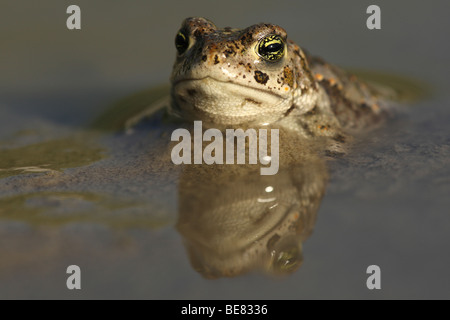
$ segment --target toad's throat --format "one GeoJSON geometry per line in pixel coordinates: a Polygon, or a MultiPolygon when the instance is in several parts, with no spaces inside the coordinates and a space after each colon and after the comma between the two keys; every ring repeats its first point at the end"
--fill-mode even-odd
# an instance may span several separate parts
{"type": "Polygon", "coordinates": [[[172,88],[172,97],[175,107],[180,113],[187,112],[201,118],[205,117],[216,122],[233,124],[247,122],[258,122],[260,123],[271,122],[280,118],[285,111],[289,109],[293,102],[293,95],[282,95],[272,90],[265,90],[229,81],[222,81],[209,77],[205,77],[200,79],[184,79],[174,82],[172,88]]]}

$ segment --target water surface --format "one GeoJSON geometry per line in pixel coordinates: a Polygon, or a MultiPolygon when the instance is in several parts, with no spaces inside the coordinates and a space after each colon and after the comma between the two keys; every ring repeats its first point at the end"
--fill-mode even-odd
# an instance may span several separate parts
{"type": "MultiPolygon", "coordinates": [[[[240,298],[263,299],[336,298],[450,298],[450,234],[450,126],[448,22],[446,14],[450,8],[444,1],[427,4],[417,1],[378,2],[382,10],[382,30],[370,31],[365,27],[367,1],[348,1],[345,5],[327,1],[295,3],[250,1],[234,6],[224,2],[213,7],[207,2],[121,3],[78,1],[83,16],[82,31],[68,31],[65,26],[67,4],[57,1],[5,3],[0,14],[4,27],[0,31],[4,50],[0,54],[0,298],[240,298]],[[422,100],[407,103],[397,119],[357,140],[352,152],[344,158],[328,161],[303,155],[299,164],[281,170],[279,175],[269,179],[232,169],[213,174],[206,168],[199,170],[170,166],[169,134],[180,125],[167,123],[158,117],[139,126],[131,135],[116,129],[128,112],[114,114],[123,97],[166,83],[175,54],[173,39],[181,20],[188,16],[206,16],[221,26],[243,27],[262,21],[281,24],[296,43],[332,62],[348,67],[388,72],[425,82],[431,93],[422,100]],[[268,199],[265,187],[272,186],[285,209],[268,216],[261,213],[268,207],[248,206],[248,199],[268,199]],[[82,291],[69,291],[66,287],[66,268],[73,263],[82,269],[82,291]],[[371,291],[366,288],[366,266],[378,264],[382,271],[382,290],[371,291]],[[281,228],[274,239],[269,226],[276,226],[281,220],[296,228],[281,228]],[[256,253],[249,240],[258,238],[267,248],[256,253]],[[218,178],[207,183],[209,176],[217,174],[218,178]]],[[[140,105],[135,95],[130,105],[140,105]]]]}

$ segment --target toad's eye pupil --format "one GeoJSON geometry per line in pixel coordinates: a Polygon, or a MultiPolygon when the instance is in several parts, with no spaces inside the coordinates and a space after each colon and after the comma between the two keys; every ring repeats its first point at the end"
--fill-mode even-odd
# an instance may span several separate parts
{"type": "Polygon", "coordinates": [[[265,60],[270,61],[276,61],[282,58],[284,54],[285,49],[284,41],[280,36],[276,35],[269,35],[262,39],[261,39],[256,48],[257,54],[265,60]]]}
{"type": "Polygon", "coordinates": [[[272,44],[271,44],[265,47],[265,51],[270,52],[276,52],[282,49],[282,44],[280,43],[274,43],[272,44]]]}
{"type": "Polygon", "coordinates": [[[189,39],[184,33],[180,31],[176,36],[175,41],[175,45],[177,50],[179,54],[183,54],[187,49],[189,46],[189,39]]]}

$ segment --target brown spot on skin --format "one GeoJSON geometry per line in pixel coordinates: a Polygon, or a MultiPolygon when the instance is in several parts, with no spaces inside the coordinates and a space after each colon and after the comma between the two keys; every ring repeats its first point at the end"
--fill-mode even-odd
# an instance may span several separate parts
{"type": "Polygon", "coordinates": [[[251,64],[249,63],[245,64],[242,62],[240,62],[237,64],[245,68],[248,73],[250,73],[252,68],[251,64]]]}
{"type": "Polygon", "coordinates": [[[252,41],[252,34],[250,33],[245,33],[240,39],[241,44],[243,47],[247,47],[252,41]]]}
{"type": "Polygon", "coordinates": [[[284,77],[284,81],[288,86],[292,88],[294,84],[294,78],[292,69],[287,66],[285,66],[283,71],[284,77]]]}
{"type": "Polygon", "coordinates": [[[246,77],[246,75],[241,76],[243,77],[244,80],[246,77]]]}
{"type": "Polygon", "coordinates": [[[235,52],[233,50],[229,49],[225,50],[224,51],[225,57],[227,57],[227,58],[232,55],[235,55],[235,52]]]}
{"type": "Polygon", "coordinates": [[[217,51],[218,50],[217,45],[218,44],[212,43],[210,44],[205,48],[211,52],[217,51]]]}
{"type": "Polygon", "coordinates": [[[322,74],[317,73],[315,76],[316,80],[318,81],[322,81],[324,78],[322,74]]]}
{"type": "Polygon", "coordinates": [[[344,143],[346,140],[345,136],[341,135],[342,134],[338,134],[332,138],[334,139],[334,140],[338,142],[344,143]]]}
{"type": "Polygon", "coordinates": [[[254,77],[257,82],[261,84],[265,85],[269,79],[269,76],[266,74],[262,72],[257,70],[255,73],[254,77]]]}
{"type": "Polygon", "coordinates": [[[255,100],[250,98],[245,98],[244,100],[250,103],[256,104],[257,105],[261,105],[261,102],[255,100]]]}
{"type": "Polygon", "coordinates": [[[205,27],[200,27],[196,29],[193,35],[198,39],[199,38],[203,37],[203,36],[208,34],[214,32],[214,29],[210,28],[211,27],[203,26],[205,27]]]}
{"type": "Polygon", "coordinates": [[[214,57],[214,64],[218,64],[219,62],[218,57],[216,54],[214,57]]]}
{"type": "Polygon", "coordinates": [[[198,92],[194,89],[188,89],[187,92],[188,95],[192,97],[196,95],[197,93],[198,92]]]}
{"type": "Polygon", "coordinates": [[[232,42],[228,45],[228,46],[235,51],[239,51],[239,47],[240,48],[238,44],[234,41],[232,42]]]}
{"type": "Polygon", "coordinates": [[[203,30],[199,28],[200,29],[195,30],[194,35],[194,37],[198,38],[202,35],[203,31],[203,30]]]}
{"type": "Polygon", "coordinates": [[[206,62],[205,61],[207,60],[207,56],[205,55],[202,56],[202,61],[206,62]]]}

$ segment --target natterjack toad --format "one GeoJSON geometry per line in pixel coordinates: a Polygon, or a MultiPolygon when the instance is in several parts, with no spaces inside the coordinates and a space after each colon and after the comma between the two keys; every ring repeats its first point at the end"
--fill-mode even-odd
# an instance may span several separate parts
{"type": "Polygon", "coordinates": [[[358,129],[377,122],[384,117],[386,109],[383,104],[384,98],[379,89],[368,85],[342,70],[308,54],[292,41],[288,39],[286,31],[277,25],[263,23],[254,25],[244,29],[218,28],[209,20],[202,18],[188,18],[183,22],[175,40],[177,55],[171,78],[171,111],[187,120],[201,120],[212,126],[240,126],[276,124],[296,130],[306,137],[329,136],[338,141],[343,139],[342,130],[358,129]]]}

